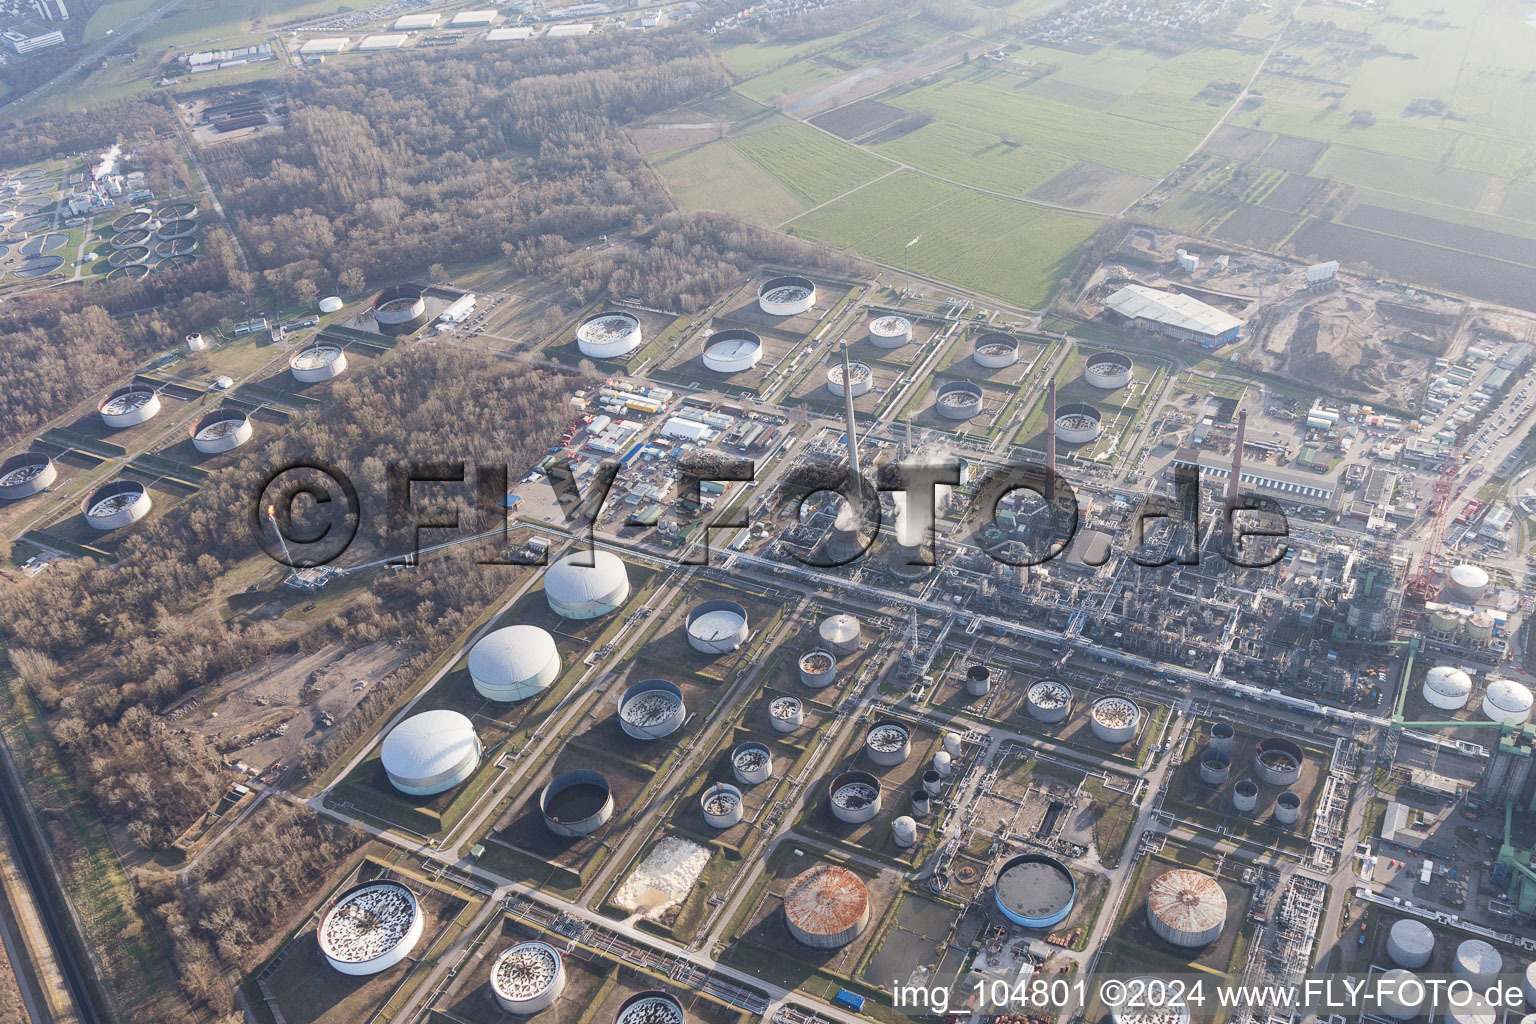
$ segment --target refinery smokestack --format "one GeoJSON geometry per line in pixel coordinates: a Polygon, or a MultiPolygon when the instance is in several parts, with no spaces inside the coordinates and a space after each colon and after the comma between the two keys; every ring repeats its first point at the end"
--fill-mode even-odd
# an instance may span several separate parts
{"type": "Polygon", "coordinates": [[[855,515],[862,516],[863,512],[862,505],[863,497],[856,430],[852,381],[847,338],[841,340],[841,354],[844,386],[843,391],[845,410],[850,479],[850,492],[855,509],[855,515]]]}
{"type": "Polygon", "coordinates": [[[1233,529],[1232,517],[1237,507],[1240,486],[1240,481],[1246,426],[1246,411],[1240,411],[1239,415],[1230,474],[1227,484],[1224,506],[1224,517],[1222,529],[1230,539],[1233,529]]]}
{"type": "Polygon", "coordinates": [[[1049,380],[1048,389],[1047,416],[1047,441],[1046,462],[1047,474],[1045,499],[1048,505],[1054,506],[1055,499],[1057,466],[1056,457],[1056,382],[1054,376],[1049,380]]]}

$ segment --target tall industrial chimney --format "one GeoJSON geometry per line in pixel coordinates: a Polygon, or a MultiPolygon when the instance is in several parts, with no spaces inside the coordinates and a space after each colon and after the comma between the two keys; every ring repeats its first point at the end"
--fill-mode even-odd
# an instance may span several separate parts
{"type": "Polygon", "coordinates": [[[1057,464],[1056,447],[1056,381],[1054,376],[1049,380],[1048,389],[1047,416],[1047,441],[1046,462],[1047,474],[1045,499],[1048,505],[1054,506],[1055,500],[1057,464]]]}
{"type": "Polygon", "coordinates": [[[1230,541],[1233,527],[1232,517],[1237,506],[1241,482],[1241,474],[1246,425],[1246,411],[1240,411],[1239,415],[1230,474],[1227,484],[1224,506],[1224,515],[1222,529],[1230,541]]]}
{"type": "Polygon", "coordinates": [[[853,393],[853,382],[851,373],[847,338],[841,340],[841,355],[843,375],[843,384],[850,477],[850,496],[855,507],[855,515],[863,516],[862,503],[863,499],[861,475],[856,428],[853,393]]]}

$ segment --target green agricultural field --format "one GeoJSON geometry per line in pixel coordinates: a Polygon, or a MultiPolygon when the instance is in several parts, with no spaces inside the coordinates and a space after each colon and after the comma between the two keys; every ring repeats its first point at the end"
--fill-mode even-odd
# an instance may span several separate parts
{"type": "Polygon", "coordinates": [[[832,81],[848,73],[829,65],[817,62],[812,59],[804,59],[775,69],[740,84],[736,87],[742,94],[760,102],[769,103],[777,96],[795,94],[832,81]]]}
{"type": "Polygon", "coordinates": [[[894,168],[894,164],[847,144],[802,123],[792,122],[730,140],[732,144],[790,190],[812,205],[827,201],[894,168]]]}
{"type": "Polygon", "coordinates": [[[1331,176],[1346,183],[1447,205],[1475,208],[1490,180],[1485,176],[1420,160],[1414,160],[1399,156],[1389,157],[1365,150],[1336,145],[1331,147],[1317,165],[1316,174],[1331,176]]]}
{"type": "Polygon", "coordinates": [[[765,170],[736,148],[730,140],[718,140],[709,144],[657,159],[655,166],[682,207],[727,213],[760,223],[776,223],[792,212],[804,210],[808,206],[765,170]]]}
{"type": "Polygon", "coordinates": [[[126,22],[150,9],[154,5],[154,0],[113,0],[100,6],[87,21],[84,38],[88,42],[101,38],[126,22]]]}
{"type": "Polygon", "coordinates": [[[1042,305],[1075,262],[1077,250],[1099,225],[1099,218],[1053,210],[977,192],[903,171],[795,220],[791,227],[801,235],[896,266],[902,265],[905,244],[915,236],[922,240],[910,250],[912,271],[1028,306],[1042,305]]]}

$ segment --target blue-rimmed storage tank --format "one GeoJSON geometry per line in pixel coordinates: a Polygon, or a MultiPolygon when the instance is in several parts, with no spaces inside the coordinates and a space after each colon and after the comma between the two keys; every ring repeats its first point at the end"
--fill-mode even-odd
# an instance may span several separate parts
{"type": "Polygon", "coordinates": [[[1060,860],[1041,854],[1025,853],[1011,858],[999,869],[994,886],[994,898],[999,911],[1011,922],[1024,927],[1041,929],[1053,927],[1063,921],[1073,909],[1077,892],[1076,882],[1069,869],[1060,860]]]}

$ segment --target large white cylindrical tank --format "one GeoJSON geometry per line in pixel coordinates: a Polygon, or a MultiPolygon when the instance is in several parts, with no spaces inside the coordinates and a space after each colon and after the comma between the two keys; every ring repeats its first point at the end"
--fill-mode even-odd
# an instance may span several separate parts
{"type": "Polygon", "coordinates": [[[1083,403],[1070,403],[1059,407],[1056,423],[1056,438],[1061,444],[1075,445],[1086,444],[1098,439],[1102,433],[1102,414],[1094,406],[1083,403]]]}
{"type": "Polygon", "coordinates": [[[1531,717],[1533,699],[1531,690],[1522,684],[1510,679],[1500,679],[1489,680],[1481,709],[1489,721],[1502,722],[1511,725],[1525,724],[1531,717]]]}
{"type": "Polygon", "coordinates": [[[1229,722],[1216,722],[1211,725],[1210,734],[1210,748],[1230,754],[1235,738],[1235,729],[1229,722]]]}
{"type": "Polygon", "coordinates": [[[1450,711],[1464,708],[1469,701],[1473,688],[1473,683],[1469,675],[1461,669],[1446,665],[1440,665],[1431,668],[1427,674],[1422,689],[1422,696],[1429,704],[1437,709],[1450,711]]]}
{"type": "Polygon", "coordinates": [[[415,326],[425,321],[426,306],[424,292],[412,285],[397,285],[384,290],[375,297],[372,307],[374,318],[381,327],[392,328],[415,326]]]}
{"type": "Polygon", "coordinates": [[[537,1013],[551,1006],[565,990],[566,977],[562,958],[558,950],[546,943],[538,941],[524,941],[504,950],[493,964],[490,982],[494,997],[503,1011],[524,1016],[537,1013]]]}
{"type": "Polygon", "coordinates": [[[809,688],[820,689],[830,685],[836,680],[836,661],[831,652],[819,649],[808,652],[798,660],[800,682],[809,688]]]}
{"type": "Polygon", "coordinates": [[[912,336],[912,322],[905,316],[892,314],[875,318],[869,325],[869,341],[876,347],[884,349],[895,349],[910,343],[912,336]]]}
{"type": "MultiPolygon", "coordinates": [[[[871,389],[873,380],[873,371],[865,362],[851,361],[848,368],[850,378],[852,382],[848,389],[853,397],[858,397],[868,393],[871,389]]],[[[840,398],[844,396],[845,391],[843,366],[839,363],[835,363],[826,370],[826,388],[833,395],[840,398]]]]}
{"type": "Polygon", "coordinates": [[[594,358],[610,359],[623,356],[638,349],[642,342],[642,329],[638,317],[626,311],[610,311],[588,317],[577,329],[576,336],[578,347],[582,354],[594,358]]]}
{"type": "Polygon", "coordinates": [[[929,769],[924,772],[921,778],[923,792],[930,797],[935,797],[941,794],[944,776],[937,769],[929,769]]]}
{"type": "Polygon", "coordinates": [[[395,881],[386,880],[362,883],[345,890],[322,919],[317,931],[318,944],[329,965],[340,973],[352,976],[365,976],[379,973],[399,963],[409,955],[421,937],[424,927],[424,916],[415,895],[405,886],[395,881]]]}
{"type": "Polygon", "coordinates": [[[735,601],[721,599],[703,602],[690,611],[686,620],[686,629],[690,646],[703,653],[718,654],[736,650],[747,640],[749,633],[748,617],[745,608],[735,601]]]}
{"type": "Polygon", "coordinates": [[[1494,616],[1489,611],[1477,610],[1468,616],[1465,623],[1465,633],[1468,640],[1477,644],[1485,644],[1492,640],[1496,623],[1494,616]]]}
{"type": "Polygon", "coordinates": [[[129,385],[112,392],[101,401],[97,409],[104,423],[108,428],[119,429],[134,426],[149,420],[161,411],[161,402],[159,396],[153,388],[146,385],[129,385]]]}
{"type": "Polygon", "coordinates": [[[1304,755],[1300,746],[1293,741],[1282,737],[1269,737],[1256,744],[1253,766],[1258,779],[1266,785],[1288,787],[1299,782],[1304,755]]]}
{"type": "Polygon", "coordinates": [[[1044,723],[1051,724],[1061,722],[1069,715],[1071,707],[1071,690],[1066,684],[1054,680],[1042,679],[1031,685],[1027,692],[1026,703],[1027,711],[1031,718],[1044,723]]]}
{"type": "Polygon", "coordinates": [[[973,664],[966,669],[966,685],[967,693],[972,696],[985,696],[990,692],[992,671],[988,666],[980,664],[973,664]]]}
{"type": "Polygon", "coordinates": [[[917,825],[914,817],[903,815],[892,820],[892,838],[897,846],[904,849],[912,847],[917,842],[917,825]]]}
{"type": "Polygon", "coordinates": [[[630,585],[624,561],[606,550],[577,552],[562,558],[546,571],[544,581],[546,599],[552,611],[565,618],[582,620],[599,617],[620,607],[629,596],[630,585]]]}
{"type": "Polygon", "coordinates": [[[1383,973],[1377,983],[1380,1000],[1379,1005],[1383,1015],[1391,1019],[1404,1022],[1412,1020],[1420,1015],[1425,1001],[1426,991],[1421,980],[1410,971],[1402,968],[1394,968],[1383,973]]]}
{"type": "Polygon", "coordinates": [[[1489,574],[1479,566],[1464,562],[1452,568],[1450,572],[1450,579],[1459,596],[1467,600],[1476,600],[1482,597],[1489,584],[1489,574]]]}
{"type": "Polygon", "coordinates": [[[823,642],[832,650],[842,653],[853,653],[859,649],[861,640],[861,627],[858,619],[847,613],[837,613],[823,620],[819,627],[819,634],[823,642]]]}
{"type": "Polygon", "coordinates": [[[117,480],[102,486],[93,492],[82,502],[81,510],[89,526],[100,531],[109,531],[129,525],[143,518],[151,510],[152,502],[145,486],[137,481],[117,480]]]}
{"type": "Polygon", "coordinates": [[[519,624],[492,631],[475,644],[467,658],[468,670],[475,690],[485,699],[501,702],[513,702],[523,700],[542,692],[554,683],[561,673],[561,659],[553,637],[544,629],[531,625],[519,624]]]}
{"type": "Polygon", "coordinates": [[[763,353],[761,338],[754,332],[743,329],[728,329],[715,332],[706,340],[702,360],[705,368],[717,373],[730,374],[748,370],[756,366],[761,360],[763,353]]]}
{"type": "Polygon", "coordinates": [[[1257,783],[1253,779],[1245,778],[1238,781],[1233,789],[1233,801],[1234,809],[1243,814],[1251,814],[1257,809],[1259,788],[1257,783]]]}
{"type": "Polygon", "coordinates": [[[685,1024],[686,1019],[682,1005],[678,999],[668,993],[657,990],[646,990],[631,996],[622,1003],[614,1018],[614,1024],[685,1024]]]}
{"type": "Polygon", "coordinates": [[[25,452],[10,457],[0,464],[0,499],[15,500],[41,493],[51,486],[57,479],[57,468],[49,456],[38,452],[25,452]]]}
{"type": "Polygon", "coordinates": [[[881,792],[879,782],[874,776],[864,771],[849,770],[834,777],[829,787],[829,806],[834,817],[845,823],[856,824],[871,820],[879,813],[881,806],[881,792]]]}
{"type": "Polygon", "coordinates": [[[741,790],[729,783],[717,782],[708,787],[701,796],[700,805],[706,824],[715,829],[729,829],[743,820],[743,803],[741,790]]]}
{"type": "Polygon", "coordinates": [[[938,773],[941,778],[947,778],[953,770],[953,756],[946,751],[940,750],[934,754],[932,761],[932,770],[938,773]]]}
{"type": "Polygon", "coordinates": [[[1018,360],[1019,341],[1011,335],[1000,333],[986,333],[976,337],[973,348],[973,359],[978,365],[988,369],[1005,368],[1014,364],[1018,360]]]}
{"type": "Polygon", "coordinates": [[[1418,970],[1428,965],[1435,943],[1433,932],[1424,922],[1414,918],[1402,918],[1393,924],[1388,936],[1387,953],[1392,962],[1398,966],[1412,970],[1418,970]]]}
{"type": "Polygon", "coordinates": [[[1443,1012],[1440,1019],[1445,1024],[1498,1024],[1501,1015],[1480,996],[1474,996],[1468,1005],[1459,1007],[1453,1006],[1443,1012]]]}
{"type": "Polygon", "coordinates": [[[621,696],[619,704],[619,719],[622,730],[634,739],[651,740],[665,737],[682,727],[687,717],[682,691],[676,684],[664,679],[654,678],[640,681],[628,687],[621,696]]]}
{"type": "Polygon", "coordinates": [[[205,454],[215,454],[230,451],[249,441],[255,431],[248,414],[242,410],[231,407],[224,407],[210,412],[198,418],[189,428],[189,436],[196,450],[205,454]]]}
{"type": "Polygon", "coordinates": [[[1089,385],[1101,390],[1116,390],[1129,384],[1132,378],[1133,360],[1123,353],[1112,351],[1102,351],[1090,355],[1085,362],[1084,377],[1089,385]]]}
{"type": "Polygon", "coordinates": [[[867,887],[860,877],[847,868],[822,862],[813,865],[793,879],[786,890],[783,903],[785,919],[790,934],[803,945],[818,949],[837,949],[853,941],[869,923],[870,911],[867,887]]]}
{"type": "Polygon", "coordinates": [[[546,826],[552,834],[569,838],[577,838],[591,835],[612,817],[614,805],[610,784],[599,772],[586,769],[576,769],[556,775],[539,794],[539,809],[546,826]]]}
{"type": "Polygon", "coordinates": [[[1146,908],[1148,921],[1154,932],[1166,941],[1183,948],[1202,947],[1216,940],[1225,925],[1228,905],[1226,894],[1215,877],[1190,869],[1175,869],[1166,872],[1154,880],[1150,886],[1146,908]]]}
{"type": "Polygon", "coordinates": [[[902,763],[911,752],[910,731],[904,724],[890,719],[875,723],[866,733],[865,746],[865,753],[872,763],[882,766],[892,766],[902,763]]]}
{"type": "Polygon", "coordinates": [[[1478,978],[1489,978],[1498,974],[1502,971],[1503,958],[1496,948],[1482,939],[1470,938],[1460,943],[1456,951],[1453,963],[1453,969],[1456,974],[1466,975],[1478,978]]]}
{"type": "Polygon", "coordinates": [[[1230,776],[1231,768],[1231,758],[1227,752],[1212,748],[1208,748],[1201,758],[1198,771],[1201,781],[1209,785],[1220,785],[1226,782],[1230,776]]]}
{"type": "Polygon", "coordinates": [[[448,790],[468,779],[478,767],[482,748],[469,718],[457,712],[445,709],[436,709],[409,717],[393,728],[386,737],[381,748],[381,761],[390,781],[399,791],[412,795],[432,795],[448,790]]]}
{"type": "Polygon", "coordinates": [[[792,733],[804,723],[804,710],[802,702],[797,698],[789,696],[779,696],[771,702],[769,710],[771,724],[776,731],[783,733],[792,733]]]}
{"type": "Polygon", "coordinates": [[[1090,726],[1093,733],[1100,741],[1115,744],[1122,744],[1134,738],[1139,726],[1141,715],[1139,707],[1129,699],[1118,696],[1107,696],[1095,702],[1090,713],[1090,726]]]}
{"type": "Polygon", "coordinates": [[[979,384],[958,379],[941,385],[937,388],[934,408],[938,415],[944,418],[957,421],[967,420],[981,411],[985,393],[979,384]]]}
{"type": "Polygon", "coordinates": [[[1536,960],[1527,965],[1524,975],[1523,988],[1527,1006],[1536,1007],[1536,960]]]}
{"type": "Polygon", "coordinates": [[[289,369],[296,381],[303,383],[312,383],[331,379],[344,372],[347,367],[346,354],[340,346],[329,342],[317,342],[293,352],[288,361],[289,369]]]}
{"type": "Polygon", "coordinates": [[[756,785],[769,780],[772,776],[774,766],[771,752],[765,744],[757,741],[749,741],[738,745],[732,752],[732,764],[734,777],[741,785],[756,785]]]}
{"type": "Polygon", "coordinates": [[[959,734],[952,732],[945,732],[942,738],[942,749],[946,752],[950,754],[952,758],[956,758],[961,755],[963,747],[963,742],[959,734]]]}
{"type": "Polygon", "coordinates": [[[1275,820],[1282,825],[1294,825],[1299,821],[1301,801],[1298,795],[1287,790],[1277,796],[1275,804],[1275,820]]]}
{"type": "Polygon", "coordinates": [[[769,280],[760,288],[758,299],[761,312],[776,316],[788,316],[806,312],[814,306],[816,298],[816,285],[806,277],[786,276],[769,280]]]}
{"type": "Polygon", "coordinates": [[[207,351],[209,347],[209,343],[205,336],[200,333],[191,333],[186,336],[185,341],[188,352],[194,354],[207,351]]]}

